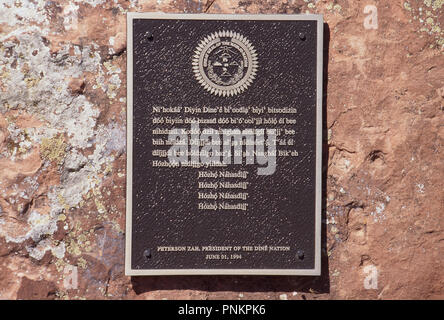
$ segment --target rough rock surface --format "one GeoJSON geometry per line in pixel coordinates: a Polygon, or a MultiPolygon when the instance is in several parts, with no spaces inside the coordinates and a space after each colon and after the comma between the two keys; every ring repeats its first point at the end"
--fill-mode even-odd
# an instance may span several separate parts
{"type": "Polygon", "coordinates": [[[444,2],[440,0],[317,0],[240,1],[236,0],[183,1],[107,0],[2,0],[0,7],[0,299],[7,299],[256,299],[381,299],[398,298],[421,299],[444,299],[443,245],[444,179],[443,141],[444,137],[444,2]],[[124,276],[125,156],[126,88],[126,15],[128,11],[200,12],[217,13],[322,13],[326,23],[324,100],[325,130],[323,254],[323,275],[319,277],[153,277],[131,278],[124,276]],[[77,288],[72,284],[77,269],[77,288]],[[373,4],[377,10],[377,21],[372,12],[373,4]]]}

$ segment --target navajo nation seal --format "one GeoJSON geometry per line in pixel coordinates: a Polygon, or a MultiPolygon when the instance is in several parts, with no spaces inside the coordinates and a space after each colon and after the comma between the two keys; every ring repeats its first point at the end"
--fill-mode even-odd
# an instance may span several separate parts
{"type": "Polygon", "coordinates": [[[258,64],[256,51],[248,39],[237,32],[229,31],[218,31],[207,36],[197,45],[192,61],[193,71],[196,78],[201,85],[211,93],[220,96],[234,96],[244,91],[253,81],[257,73],[258,64]]]}

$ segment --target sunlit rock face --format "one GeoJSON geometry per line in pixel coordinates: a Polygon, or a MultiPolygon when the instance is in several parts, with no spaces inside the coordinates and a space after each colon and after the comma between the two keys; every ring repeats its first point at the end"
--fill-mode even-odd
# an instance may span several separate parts
{"type": "Polygon", "coordinates": [[[444,4],[441,0],[378,1],[376,7],[370,2],[338,0],[248,1],[224,0],[209,1],[37,0],[2,0],[0,7],[0,299],[180,299],[240,299],[443,298],[442,245],[442,223],[444,179],[443,148],[444,63],[443,52],[444,4]],[[323,275],[315,278],[293,277],[186,277],[128,278],[124,274],[126,99],[126,14],[130,11],[146,12],[151,11],[202,13],[323,13],[325,22],[324,142],[323,275]]]}

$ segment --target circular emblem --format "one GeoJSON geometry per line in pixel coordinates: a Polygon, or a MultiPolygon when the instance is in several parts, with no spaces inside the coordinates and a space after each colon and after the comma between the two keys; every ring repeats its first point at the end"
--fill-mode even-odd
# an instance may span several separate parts
{"type": "Polygon", "coordinates": [[[236,32],[230,31],[220,31],[211,34],[206,37],[200,42],[196,48],[192,63],[194,73],[196,78],[203,87],[211,93],[220,96],[233,96],[242,92],[251,84],[257,72],[257,55],[254,48],[247,38],[236,32]]]}

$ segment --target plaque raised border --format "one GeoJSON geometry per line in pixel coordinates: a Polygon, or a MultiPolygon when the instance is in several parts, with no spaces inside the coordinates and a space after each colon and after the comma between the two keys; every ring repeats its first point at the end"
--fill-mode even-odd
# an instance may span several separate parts
{"type": "Polygon", "coordinates": [[[125,272],[126,276],[161,275],[293,275],[316,276],[321,274],[321,211],[322,177],[322,116],[323,74],[323,15],[311,14],[194,14],[170,14],[158,12],[152,13],[127,13],[127,162],[126,167],[127,171],[126,190],[126,227],[125,272]],[[132,247],[132,196],[133,124],[133,19],[149,19],[210,20],[309,20],[317,21],[316,92],[316,160],[315,223],[315,260],[313,269],[132,269],[131,261],[132,247]]]}

